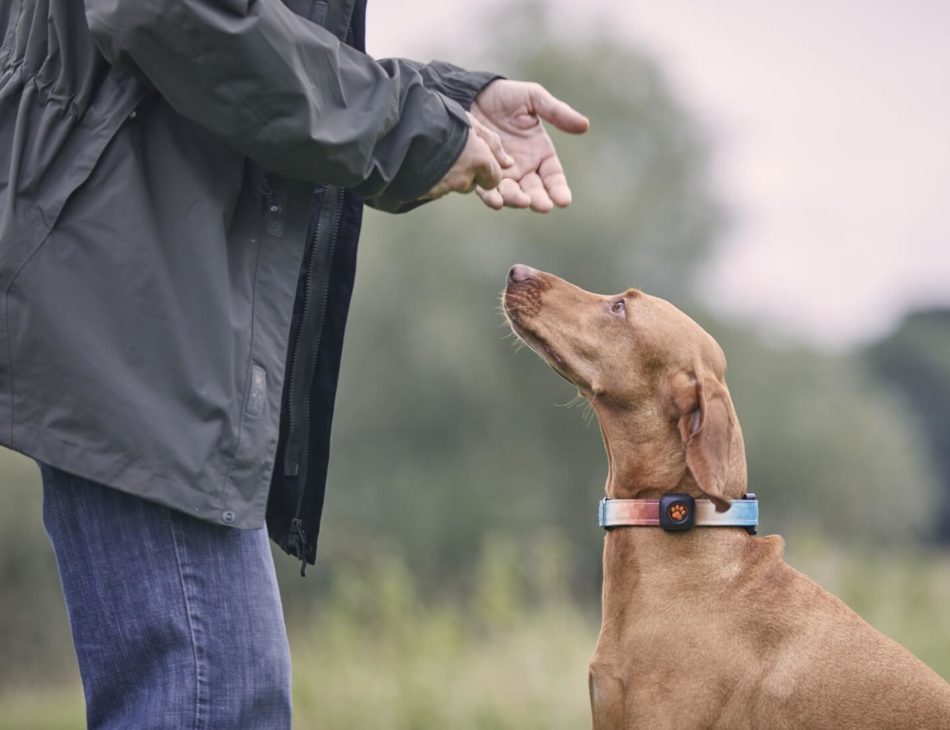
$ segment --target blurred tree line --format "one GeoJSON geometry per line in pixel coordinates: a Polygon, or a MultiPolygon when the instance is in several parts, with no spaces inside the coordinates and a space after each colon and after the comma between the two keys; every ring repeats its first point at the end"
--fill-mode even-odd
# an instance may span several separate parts
{"type": "MultiPolygon", "coordinates": [[[[692,292],[727,218],[709,180],[709,140],[672,93],[655,61],[607,36],[567,44],[554,41],[537,17],[527,15],[507,18],[474,65],[500,69],[511,77],[537,79],[591,117],[593,130],[584,138],[556,140],[576,198],[572,208],[545,217],[510,211],[490,213],[473,197],[449,199],[397,218],[368,212],[338,401],[327,506],[315,579],[299,580],[293,560],[277,557],[290,620],[346,574],[361,570],[386,555],[409,567],[423,593],[460,597],[492,595],[474,587],[504,579],[504,566],[516,563],[521,573],[510,580],[536,586],[539,600],[563,581],[581,601],[598,601],[601,534],[594,518],[607,470],[598,430],[583,408],[569,407],[575,393],[528,350],[515,355],[496,304],[509,265],[522,261],[604,294],[634,285],[673,301],[717,336],[729,359],[728,380],[746,437],[751,487],[762,500],[764,532],[815,533],[847,544],[901,545],[948,535],[935,529],[939,493],[950,513],[950,435],[944,415],[950,405],[950,317],[947,313],[913,316],[901,331],[862,354],[826,355],[801,347],[779,347],[707,314],[692,292]]],[[[35,468],[23,458],[4,452],[0,457],[0,582],[0,680],[55,674],[56,667],[73,660],[55,570],[40,518],[41,493],[35,468]]]]}
{"type": "Polygon", "coordinates": [[[934,539],[945,545],[950,543],[950,309],[933,309],[912,313],[893,334],[868,348],[866,355],[874,371],[904,397],[910,408],[920,436],[920,443],[929,455],[942,488],[937,504],[933,505],[934,521],[934,539]]]}

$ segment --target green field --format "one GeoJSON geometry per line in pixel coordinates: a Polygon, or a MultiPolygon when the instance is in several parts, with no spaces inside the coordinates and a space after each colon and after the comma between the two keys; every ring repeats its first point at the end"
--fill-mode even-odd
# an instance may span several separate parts
{"type": "MultiPolygon", "coordinates": [[[[452,728],[456,730],[564,730],[589,727],[585,667],[595,642],[599,616],[593,603],[583,609],[553,588],[543,600],[523,598],[503,566],[494,566],[467,601],[424,602],[415,594],[409,574],[399,562],[388,561],[367,572],[353,573],[335,581],[333,590],[310,618],[298,617],[292,630],[296,727],[335,730],[420,730],[452,728]]],[[[837,593],[879,628],[900,640],[945,677],[950,676],[950,560],[945,556],[856,556],[805,543],[791,561],[837,593]]],[[[0,700],[0,728],[52,730],[83,727],[81,694],[75,683],[62,687],[9,691],[0,700]]]]}

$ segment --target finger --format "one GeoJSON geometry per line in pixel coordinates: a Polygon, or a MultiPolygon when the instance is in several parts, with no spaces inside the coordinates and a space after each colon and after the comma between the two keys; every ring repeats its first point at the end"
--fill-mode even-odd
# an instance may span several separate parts
{"type": "Polygon", "coordinates": [[[541,179],[537,173],[530,173],[520,180],[520,187],[530,198],[530,206],[532,210],[541,213],[546,213],[553,209],[554,205],[545,188],[541,179]]]}
{"type": "Polygon", "coordinates": [[[531,91],[531,99],[534,112],[541,118],[549,122],[561,131],[577,134],[586,132],[590,125],[588,118],[551,94],[543,86],[533,83],[531,91]]]}
{"type": "Polygon", "coordinates": [[[572,194],[567,182],[566,176],[557,155],[551,155],[543,160],[538,171],[544,187],[553,203],[559,207],[564,208],[570,205],[572,201],[572,194]]]}
{"type": "Polygon", "coordinates": [[[531,203],[531,199],[529,195],[523,191],[517,181],[510,178],[505,178],[499,184],[497,190],[503,202],[504,206],[512,208],[523,209],[529,207],[531,203]]]}
{"type": "Polygon", "coordinates": [[[514,164],[514,160],[511,156],[505,149],[500,136],[495,132],[479,122],[473,115],[469,114],[473,129],[479,137],[486,143],[501,167],[507,168],[514,164]]]}
{"type": "Polygon", "coordinates": [[[504,200],[502,195],[498,189],[493,189],[487,190],[477,185],[476,189],[476,193],[478,196],[486,206],[494,210],[499,210],[505,205],[504,200]]]}

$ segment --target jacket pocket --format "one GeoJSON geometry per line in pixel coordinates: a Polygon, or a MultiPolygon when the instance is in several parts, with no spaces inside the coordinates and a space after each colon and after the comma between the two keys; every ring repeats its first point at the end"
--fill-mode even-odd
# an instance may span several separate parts
{"type": "Polygon", "coordinates": [[[0,295],[5,295],[20,269],[49,235],[69,198],[88,178],[108,145],[147,91],[143,84],[113,69],[110,79],[91,104],[80,114],[57,105],[43,102],[36,84],[32,79],[24,84],[17,103],[0,106],[0,138],[6,142],[0,156],[0,187],[7,187],[7,193],[0,211],[0,295]]]}
{"type": "Polygon", "coordinates": [[[0,99],[0,188],[7,188],[0,207],[0,442],[11,444],[13,437],[14,390],[10,318],[10,290],[21,271],[47,240],[68,201],[89,178],[105,150],[134,108],[147,92],[146,85],[113,69],[89,106],[80,115],[59,105],[43,101],[35,81],[31,79],[23,83],[15,101],[0,99]]]}

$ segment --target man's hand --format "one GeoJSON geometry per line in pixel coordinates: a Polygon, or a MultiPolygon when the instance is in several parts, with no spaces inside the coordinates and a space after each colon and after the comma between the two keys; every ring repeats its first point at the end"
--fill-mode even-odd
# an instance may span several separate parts
{"type": "Polygon", "coordinates": [[[483,125],[473,115],[469,114],[470,129],[465,147],[459,157],[442,179],[426,194],[425,199],[436,199],[450,192],[470,193],[476,187],[490,189],[498,186],[502,178],[502,166],[509,167],[515,162],[505,151],[498,134],[483,125]]]}
{"type": "Polygon", "coordinates": [[[502,179],[495,187],[476,179],[478,195],[486,205],[494,209],[503,207],[526,208],[545,213],[555,206],[566,207],[572,202],[571,192],[553,144],[541,121],[545,120],[561,131],[579,135],[588,130],[589,120],[564,102],[557,99],[539,84],[497,79],[484,88],[475,99],[470,115],[498,136],[504,151],[513,158],[513,163],[502,171],[502,179]]]}

